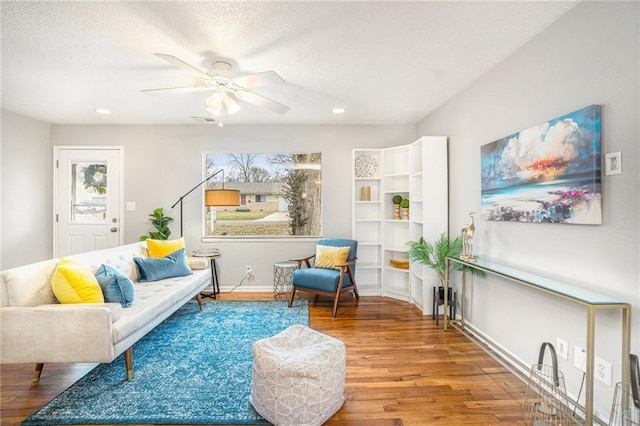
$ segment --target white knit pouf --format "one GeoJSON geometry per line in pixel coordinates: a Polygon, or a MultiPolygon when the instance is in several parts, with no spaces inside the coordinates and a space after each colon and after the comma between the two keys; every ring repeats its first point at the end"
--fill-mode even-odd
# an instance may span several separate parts
{"type": "Polygon", "coordinates": [[[344,390],[346,359],[346,349],[343,342],[302,325],[293,325],[277,335],[257,341],[253,344],[253,371],[250,401],[258,413],[276,426],[310,426],[321,425],[340,409],[344,402],[344,390]]]}

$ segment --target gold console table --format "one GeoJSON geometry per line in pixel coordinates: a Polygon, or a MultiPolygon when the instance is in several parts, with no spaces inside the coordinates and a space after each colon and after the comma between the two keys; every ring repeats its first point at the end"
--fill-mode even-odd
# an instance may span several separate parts
{"type": "MultiPolygon", "coordinates": [[[[621,360],[622,382],[629,383],[630,369],[629,365],[631,326],[631,305],[597,293],[546,278],[480,258],[472,262],[456,257],[446,257],[445,268],[444,292],[447,294],[449,282],[449,264],[453,262],[467,266],[547,294],[585,307],[587,311],[586,338],[586,381],[585,404],[585,425],[591,425],[599,419],[594,419],[593,399],[594,395],[595,339],[595,316],[597,311],[614,309],[622,311],[622,335],[621,360]]],[[[444,330],[447,330],[448,323],[458,326],[463,332],[465,328],[465,313],[464,304],[466,293],[466,272],[463,270],[460,302],[461,308],[461,316],[459,320],[448,318],[448,300],[444,297],[444,330]]],[[[509,356],[510,359],[525,369],[529,367],[523,365],[517,360],[509,356]]]]}

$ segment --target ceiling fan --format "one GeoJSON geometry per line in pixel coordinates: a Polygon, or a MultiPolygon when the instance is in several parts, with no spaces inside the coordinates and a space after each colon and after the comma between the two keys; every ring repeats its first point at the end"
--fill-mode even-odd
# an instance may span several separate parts
{"type": "Polygon", "coordinates": [[[289,107],[273,100],[257,94],[247,89],[274,84],[282,84],[286,82],[273,70],[245,75],[237,75],[232,72],[232,65],[225,61],[215,61],[207,72],[202,71],[174,56],[166,54],[153,53],[158,57],[178,67],[196,74],[200,80],[196,85],[191,86],[141,90],[142,93],[153,95],[160,94],[168,94],[215,91],[205,102],[206,109],[214,115],[221,116],[233,114],[241,109],[238,100],[246,102],[282,115],[288,111],[289,107]]]}

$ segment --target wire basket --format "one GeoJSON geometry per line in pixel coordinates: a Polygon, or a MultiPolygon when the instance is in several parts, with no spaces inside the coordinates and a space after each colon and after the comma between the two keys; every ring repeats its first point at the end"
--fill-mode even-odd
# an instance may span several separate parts
{"type": "Polygon", "coordinates": [[[637,355],[630,354],[630,377],[631,383],[624,383],[620,382],[616,384],[609,426],[640,426],[640,369],[637,355]]]}
{"type": "Polygon", "coordinates": [[[523,405],[523,418],[528,425],[540,426],[553,425],[557,426],[564,425],[574,425],[568,406],[564,376],[558,369],[555,349],[551,343],[546,342],[541,345],[539,353],[538,362],[531,367],[529,382],[523,405]],[[546,348],[548,348],[551,356],[551,365],[543,363],[546,348]]]}
{"type": "Polygon", "coordinates": [[[609,425],[612,426],[640,426],[640,409],[635,406],[633,401],[633,397],[630,384],[626,383],[618,382],[615,387],[614,400],[611,413],[609,425]]]}

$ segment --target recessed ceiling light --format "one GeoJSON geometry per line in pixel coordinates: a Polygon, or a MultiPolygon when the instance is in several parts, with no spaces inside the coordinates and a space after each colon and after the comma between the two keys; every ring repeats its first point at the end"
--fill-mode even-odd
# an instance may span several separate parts
{"type": "Polygon", "coordinates": [[[94,111],[99,114],[108,115],[112,114],[110,113],[112,112],[108,109],[104,108],[97,107],[99,108],[94,108],[94,111]]]}
{"type": "Polygon", "coordinates": [[[342,114],[346,112],[346,108],[342,107],[334,107],[332,110],[333,113],[336,114],[342,114]]]}

